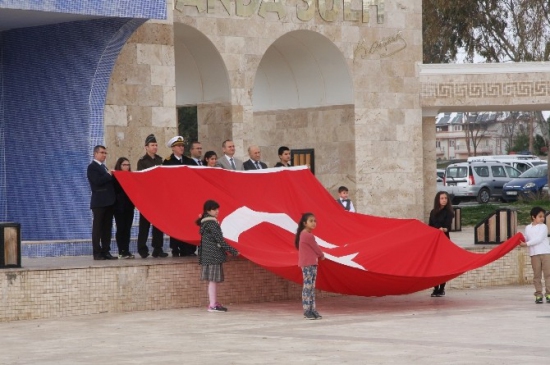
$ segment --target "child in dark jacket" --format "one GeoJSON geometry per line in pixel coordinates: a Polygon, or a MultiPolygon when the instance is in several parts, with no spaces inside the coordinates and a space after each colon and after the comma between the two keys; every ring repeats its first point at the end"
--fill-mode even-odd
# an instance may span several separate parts
{"type": "Polygon", "coordinates": [[[209,282],[208,289],[209,305],[207,310],[210,312],[225,312],[228,310],[217,302],[217,284],[224,281],[223,264],[226,260],[226,252],[230,252],[234,256],[238,256],[239,252],[235,249],[225,242],[220,225],[217,220],[220,207],[218,203],[212,200],[207,200],[204,204],[202,216],[195,222],[200,226],[201,242],[198,251],[199,263],[202,267],[201,274],[201,280],[209,282]]]}

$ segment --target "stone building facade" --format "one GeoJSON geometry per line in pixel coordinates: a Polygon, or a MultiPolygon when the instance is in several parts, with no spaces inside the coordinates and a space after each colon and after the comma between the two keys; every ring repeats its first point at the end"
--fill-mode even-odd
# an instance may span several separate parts
{"type": "MultiPolygon", "coordinates": [[[[415,65],[422,60],[421,0],[405,2],[383,0],[343,1],[331,3],[324,1],[253,1],[246,5],[242,1],[170,0],[167,21],[147,21],[130,37],[117,59],[109,85],[105,110],[105,138],[113,156],[128,155],[134,163],[143,153],[143,142],[149,133],[156,133],[160,146],[177,133],[176,106],[196,105],[198,109],[199,140],[203,143],[203,151],[211,149],[221,153],[222,140],[234,139],[239,157],[248,158],[246,148],[255,143],[262,148],[263,159],[272,167],[277,161],[277,148],[285,144],[292,149],[313,148],[315,152],[315,175],[332,194],[341,185],[347,185],[360,212],[385,216],[422,218],[424,212],[422,171],[423,165],[422,119],[418,91],[420,87],[415,65]]],[[[159,154],[166,156],[171,152],[162,146],[159,154]]]]}

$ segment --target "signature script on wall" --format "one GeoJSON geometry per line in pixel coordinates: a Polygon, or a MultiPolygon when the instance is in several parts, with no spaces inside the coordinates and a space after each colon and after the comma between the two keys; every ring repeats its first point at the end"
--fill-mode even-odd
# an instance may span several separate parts
{"type": "Polygon", "coordinates": [[[354,53],[354,61],[359,57],[363,59],[370,55],[377,54],[382,58],[386,58],[391,56],[403,50],[407,47],[407,43],[403,37],[401,31],[398,31],[395,35],[383,38],[380,40],[373,43],[368,47],[364,39],[358,43],[354,53]]]}
{"type": "MultiPolygon", "coordinates": [[[[362,0],[358,1],[346,0],[298,0],[296,7],[296,17],[300,20],[306,22],[314,19],[316,12],[321,19],[327,22],[334,22],[338,20],[367,23],[370,23],[370,8],[375,6],[376,12],[377,23],[380,24],[384,23],[385,6],[385,0],[362,0]],[[360,9],[356,9],[352,8],[352,3],[357,6],[358,2],[362,5],[360,9]]],[[[195,7],[199,13],[215,14],[219,10],[226,12],[229,16],[250,17],[255,14],[265,18],[270,13],[276,13],[279,20],[283,20],[287,16],[285,4],[286,0],[174,0],[174,9],[183,12],[186,7],[195,7]]]]}

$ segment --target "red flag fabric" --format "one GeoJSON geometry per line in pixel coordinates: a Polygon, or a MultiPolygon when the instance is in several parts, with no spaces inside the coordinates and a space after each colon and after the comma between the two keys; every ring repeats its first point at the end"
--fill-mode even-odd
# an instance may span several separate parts
{"type": "Polygon", "coordinates": [[[301,269],[297,266],[298,253],[293,243],[298,221],[303,213],[312,212],[317,218],[317,227],[313,232],[327,259],[319,262],[317,288],[332,292],[365,296],[378,296],[406,294],[429,288],[496,260],[511,251],[524,238],[520,233],[485,254],[468,252],[452,243],[442,232],[414,219],[383,218],[345,211],[306,167],[301,167],[240,171],[235,171],[198,166],[158,166],[151,169],[137,172],[116,171],[115,175],[134,204],[150,222],[168,235],[193,244],[200,244],[199,230],[195,223],[206,200],[212,199],[220,204],[219,219],[225,239],[245,257],[272,272],[297,283],[302,283],[301,269]]]}

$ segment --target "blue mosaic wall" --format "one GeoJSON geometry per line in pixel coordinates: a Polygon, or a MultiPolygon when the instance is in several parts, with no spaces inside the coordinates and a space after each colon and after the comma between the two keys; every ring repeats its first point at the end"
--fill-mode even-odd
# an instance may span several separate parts
{"type": "Polygon", "coordinates": [[[23,240],[54,240],[89,239],[91,235],[91,214],[89,209],[90,191],[86,176],[86,169],[92,157],[92,146],[103,141],[103,111],[110,74],[118,53],[128,38],[145,20],[112,18],[106,19],[64,23],[56,25],[12,30],[3,32],[0,45],[2,80],[3,87],[0,120],[0,136],[4,152],[0,170],[6,172],[5,193],[0,190],[0,208],[5,210],[0,220],[20,222],[23,240]]]}
{"type": "Polygon", "coordinates": [[[41,11],[46,12],[54,12],[87,15],[107,16],[116,17],[137,18],[166,19],[166,0],[34,0],[30,1],[14,0],[0,0],[0,8],[41,11]]]}
{"type": "Polygon", "coordinates": [[[4,107],[3,109],[4,101],[3,72],[3,35],[0,31],[0,221],[7,221],[6,190],[6,175],[5,156],[4,152],[6,143],[5,144],[4,131],[4,107]]]}

